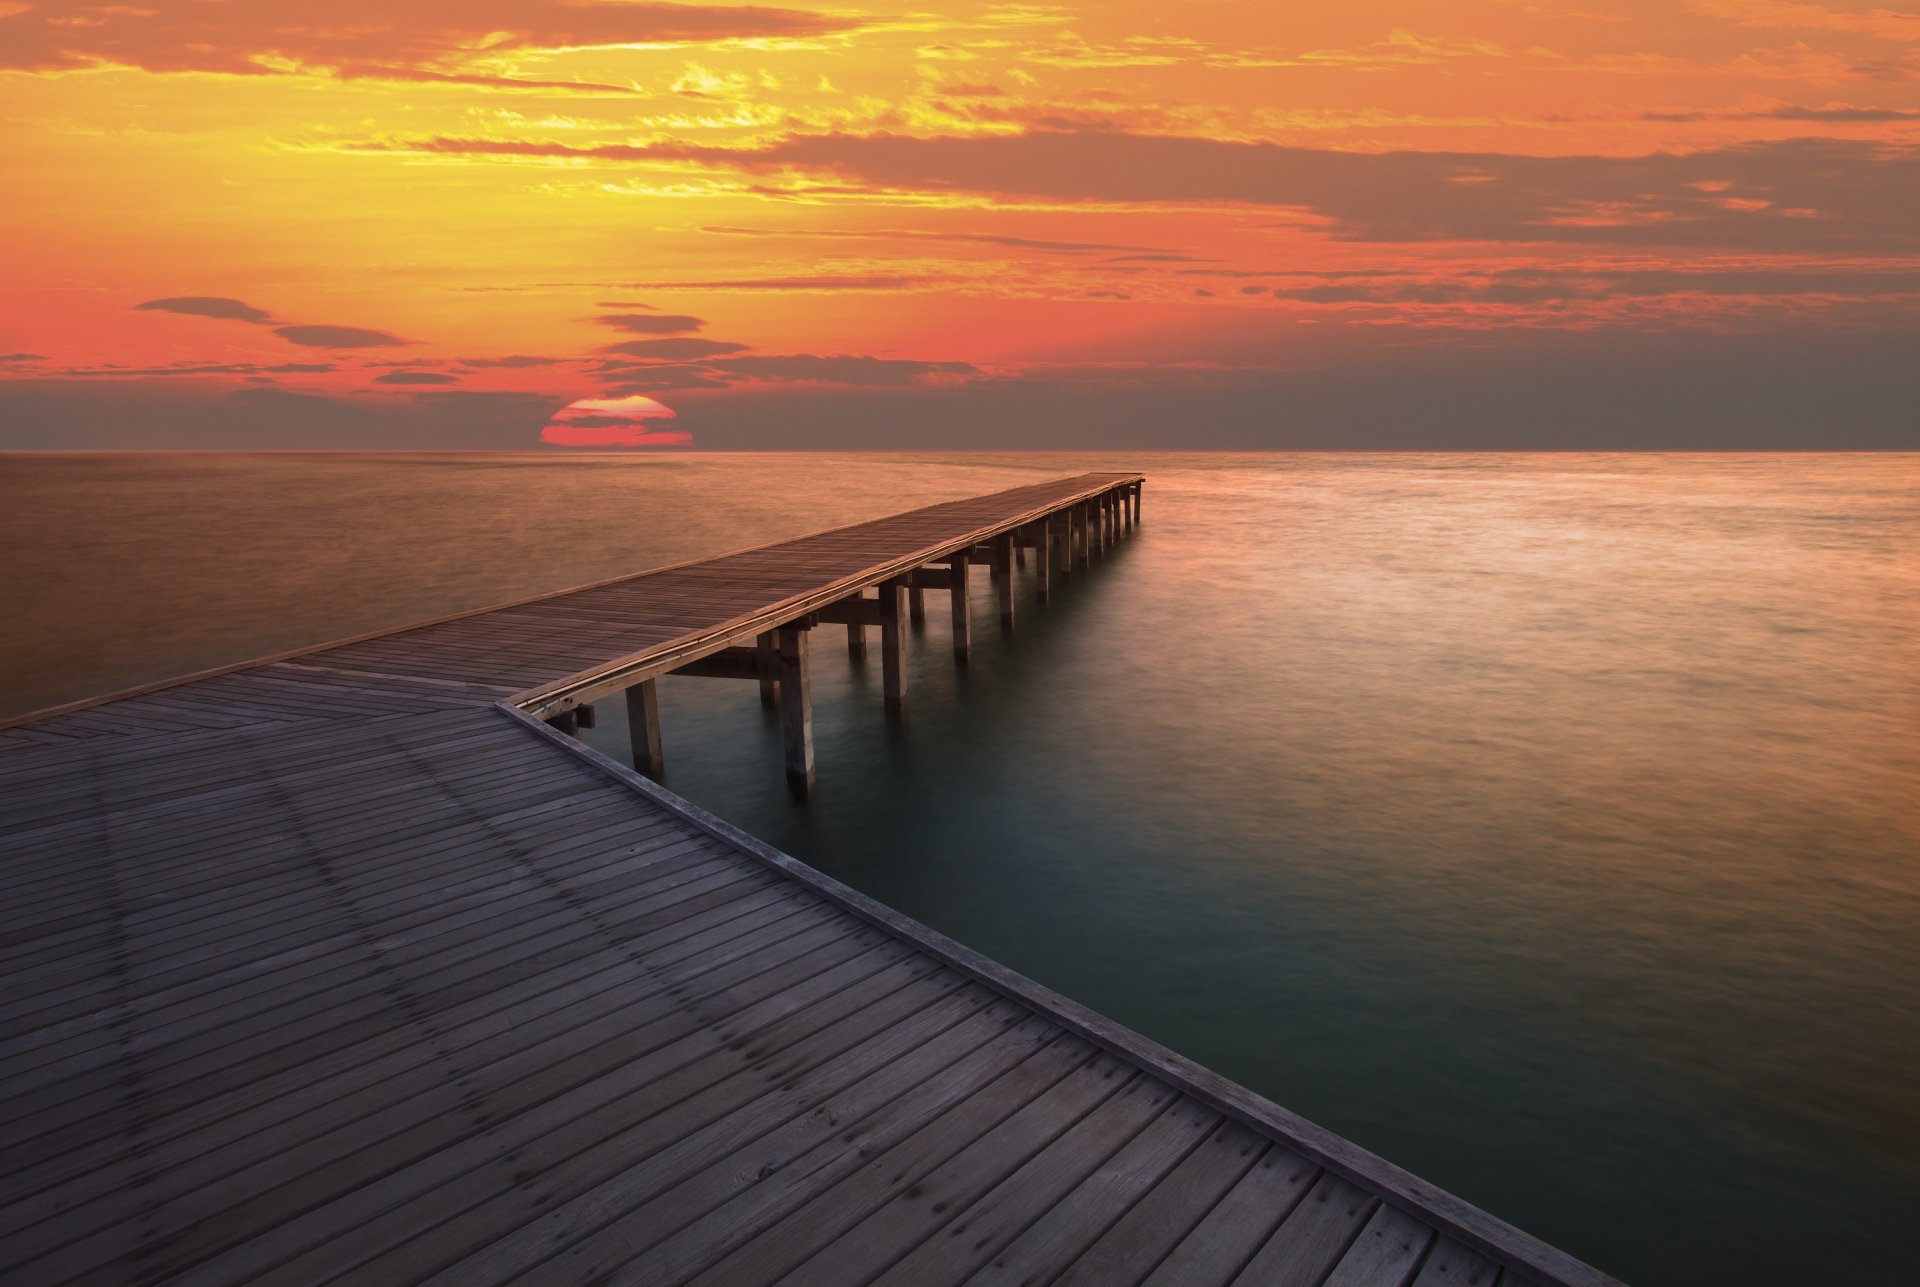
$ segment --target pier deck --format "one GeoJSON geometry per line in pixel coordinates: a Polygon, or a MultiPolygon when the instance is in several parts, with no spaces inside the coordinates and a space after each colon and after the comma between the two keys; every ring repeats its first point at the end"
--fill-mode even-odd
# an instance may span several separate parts
{"type": "Polygon", "coordinates": [[[784,706],[805,705],[804,669],[754,666],[820,624],[847,623],[850,643],[876,615],[896,650],[902,600],[929,567],[965,588],[968,562],[989,561],[1004,611],[1018,551],[1073,561],[1133,527],[1140,475],[1089,475],[987,496],[192,679],[15,723],[0,742],[0,1279],[11,1282],[164,1282],[1076,1283],[1592,1284],[1611,1280],[1426,1183],[806,868],[565,735],[584,704],[682,668],[779,681],[784,706]]]}

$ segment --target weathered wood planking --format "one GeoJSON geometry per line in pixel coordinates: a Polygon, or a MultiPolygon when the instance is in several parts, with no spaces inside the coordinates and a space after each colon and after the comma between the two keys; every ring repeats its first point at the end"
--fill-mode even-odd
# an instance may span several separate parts
{"type": "Polygon", "coordinates": [[[659,756],[650,673],[666,659],[713,656],[713,673],[777,671],[792,688],[807,615],[872,585],[890,675],[908,642],[909,588],[960,585],[985,542],[1004,619],[1015,536],[1028,532],[1046,569],[1076,529],[1085,560],[1137,519],[1138,475],[1095,475],[1023,488],[76,706],[0,733],[0,1170],[0,1280],[26,1282],[887,1283],[1605,1283],[1600,1274],[764,846],[526,714],[623,678],[641,726],[636,749],[659,756]]]}

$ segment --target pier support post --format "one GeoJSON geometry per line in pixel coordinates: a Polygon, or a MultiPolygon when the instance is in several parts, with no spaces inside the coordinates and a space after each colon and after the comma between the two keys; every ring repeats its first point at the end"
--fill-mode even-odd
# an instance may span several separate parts
{"type": "Polygon", "coordinates": [[[807,650],[807,630],[783,626],[778,630],[775,651],[778,672],[785,766],[789,789],[797,799],[809,799],[815,784],[815,776],[807,650]]]}
{"type": "Polygon", "coordinates": [[[911,585],[908,590],[908,599],[910,623],[916,628],[924,626],[925,620],[925,603],[924,588],[918,585],[911,585]]]}
{"type": "Polygon", "coordinates": [[[1060,578],[1063,583],[1070,578],[1072,559],[1072,529],[1070,512],[1060,512],[1049,517],[1048,524],[1052,528],[1058,555],[1058,570],[1060,578]]]}
{"type": "Polygon", "coordinates": [[[1133,520],[1135,527],[1139,525],[1140,519],[1141,501],[1143,484],[1137,480],[1132,486],[1132,498],[1133,520]]]}
{"type": "Polygon", "coordinates": [[[1050,520],[1042,519],[1034,528],[1036,584],[1037,601],[1044,604],[1050,599],[1054,555],[1052,549],[1050,520]]]}
{"type": "Polygon", "coordinates": [[[993,539],[991,570],[1002,631],[1011,632],[1015,624],[1014,563],[1017,542],[1013,533],[1007,533],[993,539]]]}
{"type": "Polygon", "coordinates": [[[625,698],[629,723],[633,767],[642,774],[657,781],[663,776],[664,762],[656,681],[650,679],[625,689],[625,698]]]}
{"type": "Polygon", "coordinates": [[[963,665],[969,661],[971,648],[970,613],[970,551],[962,551],[950,557],[952,620],[953,645],[956,662],[963,665]]]}
{"type": "Polygon", "coordinates": [[[1075,506],[1072,515],[1072,522],[1078,529],[1079,540],[1076,561],[1076,566],[1083,570],[1090,567],[1091,557],[1089,547],[1090,542],[1088,522],[1088,506],[1084,503],[1075,506]]]}
{"type": "Polygon", "coordinates": [[[885,703],[888,714],[896,716],[904,713],[906,701],[906,674],[904,648],[907,588],[901,581],[891,580],[879,586],[885,703]]]}
{"type": "MultiPolygon", "coordinates": [[[[762,706],[771,708],[778,704],[778,687],[775,678],[763,676],[759,681],[759,693],[762,706]]],[[[771,670],[777,653],[774,633],[769,632],[760,634],[756,640],[756,646],[771,670]]]]}
{"type": "Polygon", "coordinates": [[[864,624],[850,622],[847,627],[848,635],[848,651],[851,661],[863,662],[867,654],[867,643],[864,624]]]}

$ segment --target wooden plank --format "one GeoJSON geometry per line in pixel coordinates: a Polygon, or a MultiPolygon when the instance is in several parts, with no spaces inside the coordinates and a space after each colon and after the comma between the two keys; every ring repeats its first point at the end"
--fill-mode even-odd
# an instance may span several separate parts
{"type": "MultiPolygon", "coordinates": [[[[738,1064],[744,1052],[728,1048],[741,1035],[801,1029],[858,998],[862,984],[907,959],[906,949],[876,943],[859,931],[837,948],[816,952],[797,980],[785,971],[772,972],[779,989],[742,1007],[731,1030],[707,1025],[697,1013],[682,1011],[638,1031],[622,1022],[616,1039],[586,1051],[568,1050],[544,1069],[494,1064],[469,1072],[469,1079],[489,1075],[480,1093],[478,1129],[466,1089],[449,1079],[403,1101],[389,1101],[348,1131],[335,1131],[311,1148],[270,1151],[243,1172],[154,1201],[168,1177],[149,1179],[147,1201],[118,1224],[91,1227],[80,1239],[45,1247],[73,1230],[63,1221],[46,1236],[9,1239],[8,1252],[29,1254],[12,1266],[28,1277],[55,1281],[81,1273],[123,1273],[142,1250],[144,1220],[161,1217],[181,1231],[160,1257],[144,1256],[141,1268],[154,1275],[181,1273],[213,1255],[285,1223],[327,1196],[349,1192],[400,1164],[427,1164],[450,1176],[465,1168],[458,1140],[470,1151],[491,1149],[485,1128],[498,1132],[506,1120],[536,1130],[511,1104],[546,1103],[550,1114],[566,1121],[576,1104],[645,1087],[656,1091],[665,1076],[708,1056],[738,1064]]],[[[703,1069],[690,1078],[699,1082],[712,1075],[703,1069]]]]}
{"type": "Polygon", "coordinates": [[[1442,1237],[1436,1240],[1411,1287],[1494,1287],[1496,1281],[1506,1282],[1511,1287],[1518,1287],[1518,1275],[1512,1275],[1502,1281],[1500,1263],[1484,1255],[1467,1249],[1450,1238],[1442,1237]]]}
{"type": "MultiPolygon", "coordinates": [[[[907,1256],[947,1222],[947,1215],[972,1203],[1136,1079],[1134,1071],[1102,1053],[1022,1103],[995,1126],[950,1157],[927,1157],[925,1149],[899,1167],[882,1163],[861,1174],[895,1181],[882,1187],[883,1202],[851,1228],[794,1269],[783,1281],[796,1285],[870,1282],[907,1256]]],[[[871,1195],[871,1179],[841,1196],[850,1205],[867,1206],[860,1198],[871,1195]]]]}
{"type": "Polygon", "coordinates": [[[1099,1165],[1079,1185],[1062,1195],[1048,1209],[1037,1195],[1030,1208],[1044,1213],[965,1281],[981,1285],[1050,1282],[1079,1259],[1095,1240],[1129,1208],[1164,1182],[1170,1173],[1223,1125],[1218,1113],[1188,1100],[1179,1100],[1099,1165]]]}
{"type": "Polygon", "coordinates": [[[1243,1287],[1290,1287],[1321,1283],[1380,1205],[1378,1198],[1334,1175],[1323,1173],[1305,1197],[1294,1207],[1234,1281],[1243,1287]]]}
{"type": "Polygon", "coordinates": [[[1413,1276],[1437,1236],[1430,1226],[1390,1205],[1381,1204],[1352,1245],[1324,1281],[1323,1287],[1404,1287],[1413,1276]]]}
{"type": "Polygon", "coordinates": [[[1143,1281],[1151,1287],[1181,1287],[1196,1283],[1231,1283],[1320,1174],[1317,1167],[1274,1143],[1207,1214],[1200,1219],[1143,1281]]]}
{"type": "Polygon", "coordinates": [[[1055,1287],[1106,1287],[1110,1284],[1137,1282],[1146,1276],[1267,1150],[1268,1141],[1237,1122],[1224,1122],[1180,1163],[1178,1167],[1108,1226],[1088,1249],[1065,1268],[1055,1287]]]}
{"type": "Polygon", "coordinates": [[[1096,1051],[1083,1043],[1056,1034],[1039,1042],[1033,1052],[977,1084],[941,1082],[910,1104],[905,1135],[855,1146],[858,1164],[817,1189],[805,1202],[755,1234],[746,1230],[732,1248],[693,1280],[705,1284],[749,1284],[784,1280],[804,1263],[813,1263],[817,1281],[832,1281],[833,1267],[818,1262],[823,1254],[845,1258],[855,1230],[896,1194],[911,1190],[928,1170],[1006,1125],[1020,1112],[1029,1110],[1026,1123],[1049,1123],[1062,1111],[1073,1112],[1087,1087],[1080,1081],[1056,1098],[1051,1108],[1033,1108],[1093,1061],[1096,1051]]]}

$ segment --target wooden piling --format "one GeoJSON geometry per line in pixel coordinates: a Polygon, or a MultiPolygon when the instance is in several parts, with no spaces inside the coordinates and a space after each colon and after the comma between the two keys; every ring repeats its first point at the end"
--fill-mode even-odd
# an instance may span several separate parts
{"type": "MultiPolygon", "coordinates": [[[[775,707],[778,702],[778,688],[777,681],[769,675],[764,675],[759,681],[759,693],[761,702],[764,707],[775,707]]],[[[756,646],[767,663],[769,672],[774,669],[776,648],[774,635],[771,631],[757,635],[756,646]]]]}
{"type": "Polygon", "coordinates": [[[1034,526],[1036,584],[1036,596],[1039,603],[1047,603],[1050,599],[1054,555],[1051,540],[1052,529],[1049,521],[1043,519],[1034,526]]]}
{"type": "Polygon", "coordinates": [[[625,689],[625,698],[629,724],[633,766],[637,771],[650,778],[657,780],[663,776],[664,762],[656,681],[650,679],[625,689]]]}
{"type": "Polygon", "coordinates": [[[879,586],[885,706],[890,714],[898,714],[904,711],[906,702],[906,675],[904,653],[904,633],[907,587],[901,580],[891,580],[879,586]]]}
{"type": "Polygon", "coordinates": [[[1072,514],[1072,522],[1078,530],[1078,545],[1076,557],[1076,566],[1083,570],[1090,567],[1091,557],[1089,548],[1088,505],[1084,503],[1074,506],[1072,514]]]}
{"type": "Polygon", "coordinates": [[[964,665],[969,661],[971,648],[970,585],[971,560],[969,552],[961,552],[950,557],[952,624],[953,646],[956,662],[964,665]]]}
{"type": "Polygon", "coordinates": [[[867,654],[867,644],[864,626],[858,623],[850,623],[846,626],[848,633],[848,653],[851,660],[857,662],[864,661],[867,654]]]}
{"type": "Polygon", "coordinates": [[[908,587],[909,620],[916,629],[925,625],[925,601],[924,588],[916,583],[908,587]]]}
{"type": "Polygon", "coordinates": [[[1007,533],[993,540],[992,575],[1002,631],[1012,632],[1015,624],[1014,567],[1017,542],[1013,533],[1007,533]]]}
{"type": "Polygon", "coordinates": [[[809,798],[815,786],[815,767],[813,751],[807,640],[808,630],[788,626],[778,629],[775,651],[779,672],[778,677],[786,774],[789,788],[797,799],[809,798]]]}

